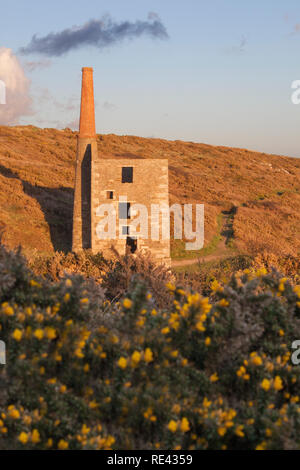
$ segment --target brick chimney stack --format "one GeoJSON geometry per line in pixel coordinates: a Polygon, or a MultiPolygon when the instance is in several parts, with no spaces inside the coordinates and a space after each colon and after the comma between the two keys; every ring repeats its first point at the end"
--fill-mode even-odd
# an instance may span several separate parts
{"type": "Polygon", "coordinates": [[[73,218],[72,251],[77,252],[83,249],[91,248],[91,173],[92,161],[97,158],[97,145],[95,123],[94,92],[93,87],[93,69],[89,67],[83,67],[82,72],[81,103],[79,132],[77,143],[77,152],[75,178],[75,184],[73,218]]]}
{"type": "Polygon", "coordinates": [[[81,101],[80,119],[79,132],[79,138],[96,138],[95,121],[94,96],[93,81],[93,69],[89,67],[83,67],[82,70],[82,78],[81,101]]]}

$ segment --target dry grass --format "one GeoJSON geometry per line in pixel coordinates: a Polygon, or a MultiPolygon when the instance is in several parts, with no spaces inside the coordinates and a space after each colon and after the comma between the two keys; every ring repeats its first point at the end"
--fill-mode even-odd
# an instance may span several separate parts
{"type": "MultiPolygon", "coordinates": [[[[297,254],[300,250],[299,216],[300,210],[300,160],[238,149],[212,146],[179,141],[168,141],[160,139],[148,139],[131,136],[101,135],[98,139],[99,157],[104,158],[168,158],[170,168],[170,202],[192,202],[204,203],[206,213],[205,242],[207,247],[218,234],[218,215],[235,207],[236,211],[232,222],[235,245],[243,253],[255,254],[267,251],[280,255],[297,254]]],[[[39,253],[50,253],[55,250],[69,251],[71,241],[72,209],[76,144],[76,133],[68,129],[62,131],[25,126],[21,127],[0,127],[0,222],[5,228],[3,241],[11,248],[21,244],[27,254],[34,257],[35,250],[39,253]]]]}

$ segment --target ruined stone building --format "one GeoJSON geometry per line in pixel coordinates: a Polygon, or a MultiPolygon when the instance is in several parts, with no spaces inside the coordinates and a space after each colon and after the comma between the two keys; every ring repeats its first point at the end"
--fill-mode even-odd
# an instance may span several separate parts
{"type": "Polygon", "coordinates": [[[168,161],[160,159],[136,159],[118,157],[111,159],[105,159],[98,152],[95,125],[94,93],[93,88],[93,69],[85,67],[82,71],[82,80],[81,103],[79,132],[77,146],[73,223],[73,233],[72,248],[74,252],[90,248],[94,252],[103,252],[105,257],[112,257],[112,246],[122,255],[128,252],[134,253],[138,250],[150,250],[154,258],[158,261],[170,264],[170,240],[162,238],[162,228],[155,226],[157,235],[156,239],[151,238],[151,225],[161,223],[161,219],[153,218],[151,208],[153,204],[169,204],[168,175],[168,161]],[[116,215],[116,237],[105,239],[98,238],[97,227],[103,218],[99,214],[99,206],[104,204],[112,204],[116,215]],[[143,204],[148,210],[148,221],[149,229],[147,238],[137,235],[131,236],[130,224],[136,215],[130,208],[135,204],[143,204]]]}

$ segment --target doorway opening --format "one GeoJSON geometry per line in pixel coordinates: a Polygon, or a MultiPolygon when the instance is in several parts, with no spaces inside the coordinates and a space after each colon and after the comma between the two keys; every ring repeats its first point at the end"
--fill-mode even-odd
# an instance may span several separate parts
{"type": "Polygon", "coordinates": [[[128,237],[126,239],[126,253],[130,253],[132,254],[136,252],[137,248],[137,240],[136,238],[128,237]]]}

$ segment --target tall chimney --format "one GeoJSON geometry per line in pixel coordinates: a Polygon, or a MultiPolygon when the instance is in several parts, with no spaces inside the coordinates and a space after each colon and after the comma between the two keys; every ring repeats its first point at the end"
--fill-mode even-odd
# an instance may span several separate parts
{"type": "Polygon", "coordinates": [[[75,182],[73,220],[72,251],[77,252],[83,249],[91,248],[91,172],[92,160],[97,156],[97,145],[95,125],[94,93],[93,88],[93,69],[85,66],[82,70],[82,78],[81,101],[79,132],[77,142],[77,154],[76,161],[75,182]]]}
{"type": "Polygon", "coordinates": [[[83,67],[82,70],[82,78],[81,101],[80,119],[79,132],[79,138],[96,138],[95,121],[94,96],[93,83],[93,69],[89,67],[83,67]]]}

